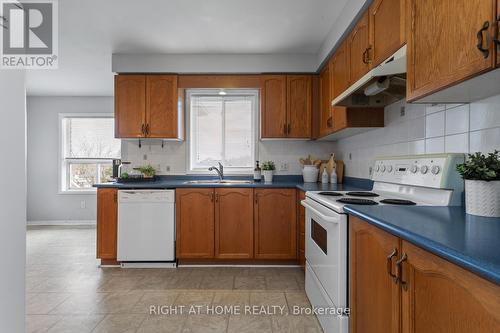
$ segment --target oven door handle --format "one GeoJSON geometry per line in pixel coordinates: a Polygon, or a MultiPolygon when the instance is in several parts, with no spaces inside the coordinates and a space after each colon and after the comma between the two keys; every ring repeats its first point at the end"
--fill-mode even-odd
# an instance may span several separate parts
{"type": "Polygon", "coordinates": [[[310,209],[313,213],[317,215],[324,221],[332,223],[340,223],[340,219],[337,217],[335,217],[327,216],[323,214],[318,210],[306,201],[304,199],[301,203],[306,209],[310,209]]]}

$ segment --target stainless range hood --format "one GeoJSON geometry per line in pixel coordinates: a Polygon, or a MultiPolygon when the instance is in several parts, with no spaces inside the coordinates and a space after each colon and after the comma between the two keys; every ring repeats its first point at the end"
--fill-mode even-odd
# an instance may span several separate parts
{"type": "Polygon", "coordinates": [[[379,65],[374,68],[332,101],[332,106],[361,107],[383,107],[406,97],[406,44],[390,57],[379,65]]]}

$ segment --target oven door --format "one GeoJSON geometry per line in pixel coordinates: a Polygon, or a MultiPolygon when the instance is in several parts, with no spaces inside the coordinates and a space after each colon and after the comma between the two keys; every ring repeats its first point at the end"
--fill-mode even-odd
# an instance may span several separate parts
{"type": "Polygon", "coordinates": [[[320,204],[309,198],[301,202],[306,209],[306,239],[305,254],[306,260],[335,306],[340,307],[347,307],[347,244],[347,215],[338,213],[320,204]]]}

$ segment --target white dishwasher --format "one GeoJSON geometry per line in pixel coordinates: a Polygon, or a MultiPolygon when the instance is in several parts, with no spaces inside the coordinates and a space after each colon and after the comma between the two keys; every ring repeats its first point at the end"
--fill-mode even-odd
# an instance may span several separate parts
{"type": "Polygon", "coordinates": [[[175,260],[175,190],[118,190],[118,205],[117,260],[123,262],[162,262],[175,260]]]}

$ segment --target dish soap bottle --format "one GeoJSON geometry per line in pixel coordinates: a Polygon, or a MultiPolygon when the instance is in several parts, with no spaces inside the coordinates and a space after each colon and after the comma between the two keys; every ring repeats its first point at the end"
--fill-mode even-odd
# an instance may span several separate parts
{"type": "Polygon", "coordinates": [[[261,180],[261,169],[259,165],[259,161],[256,161],[256,166],[254,170],[254,174],[253,179],[255,182],[260,182],[261,180]]]}
{"type": "Polygon", "coordinates": [[[333,184],[337,184],[337,175],[336,168],[333,168],[332,172],[330,176],[330,183],[333,184]]]}
{"type": "Polygon", "coordinates": [[[326,168],[324,168],[322,174],[321,181],[323,184],[327,184],[328,182],[329,177],[328,175],[328,171],[327,173],[326,168]]]}

